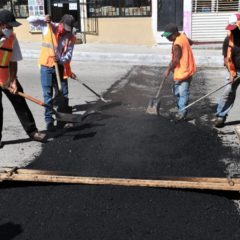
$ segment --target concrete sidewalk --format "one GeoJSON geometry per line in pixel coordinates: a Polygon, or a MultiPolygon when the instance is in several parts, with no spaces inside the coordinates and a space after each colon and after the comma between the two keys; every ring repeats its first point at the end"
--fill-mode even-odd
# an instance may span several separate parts
{"type": "MultiPolygon", "coordinates": [[[[146,65],[156,65],[165,66],[169,64],[171,51],[171,44],[167,45],[158,45],[150,47],[146,46],[132,45],[104,44],[96,43],[93,44],[89,43],[87,44],[77,44],[74,50],[73,61],[94,61],[115,62],[128,63],[146,65]]],[[[221,52],[221,45],[217,45],[211,45],[193,46],[194,54],[196,61],[198,67],[223,67],[223,58],[221,52]]],[[[20,42],[21,47],[24,58],[30,59],[34,59],[38,58],[40,50],[41,43],[36,43],[20,42]]]]}

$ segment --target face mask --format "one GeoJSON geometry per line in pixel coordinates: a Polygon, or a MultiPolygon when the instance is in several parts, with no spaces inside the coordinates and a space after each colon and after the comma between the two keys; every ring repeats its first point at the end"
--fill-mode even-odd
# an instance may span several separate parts
{"type": "Polygon", "coordinates": [[[2,28],[2,33],[8,38],[9,38],[13,31],[12,29],[4,28],[3,30],[2,28]]]}

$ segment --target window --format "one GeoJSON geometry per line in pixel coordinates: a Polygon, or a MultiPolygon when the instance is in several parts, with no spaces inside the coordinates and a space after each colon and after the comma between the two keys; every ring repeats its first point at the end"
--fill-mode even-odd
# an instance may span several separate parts
{"type": "Polygon", "coordinates": [[[13,11],[15,15],[15,17],[21,18],[22,17],[28,17],[28,1],[26,0],[14,0],[12,1],[13,5],[13,11]]]}
{"type": "Polygon", "coordinates": [[[0,8],[2,9],[6,9],[14,13],[15,17],[19,18],[23,18],[28,17],[28,0],[1,0],[0,3],[0,8]]]}
{"type": "Polygon", "coordinates": [[[223,12],[239,11],[240,9],[240,0],[193,0],[192,9],[193,13],[199,13],[216,12],[223,12]]]}
{"type": "Polygon", "coordinates": [[[219,0],[218,5],[218,11],[238,11],[239,9],[238,10],[239,4],[239,0],[219,0]]]}
{"type": "Polygon", "coordinates": [[[3,0],[1,0],[0,3],[0,9],[5,9],[11,11],[12,9],[11,5],[11,1],[3,0]]]}
{"type": "Polygon", "coordinates": [[[145,17],[151,16],[151,0],[89,0],[87,9],[88,11],[88,17],[134,17],[138,16],[145,17]]]}

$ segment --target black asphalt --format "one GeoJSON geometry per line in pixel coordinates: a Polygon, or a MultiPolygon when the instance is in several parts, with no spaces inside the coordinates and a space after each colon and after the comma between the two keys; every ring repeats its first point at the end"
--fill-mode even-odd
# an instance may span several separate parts
{"type": "MultiPolygon", "coordinates": [[[[173,121],[169,110],[174,108],[174,100],[171,93],[171,79],[165,84],[161,97],[161,117],[149,115],[145,113],[148,102],[155,94],[163,69],[152,67],[137,66],[115,84],[104,97],[113,99],[112,103],[104,104],[100,102],[90,107],[100,110],[99,114],[90,117],[81,124],[61,134],[54,140],[45,145],[42,154],[28,167],[35,169],[58,170],[70,172],[85,176],[157,179],[161,176],[181,176],[226,177],[224,159],[238,159],[239,155],[228,146],[224,146],[216,131],[212,126],[211,120],[215,107],[207,99],[198,104],[191,110],[189,118],[195,120],[181,123],[173,121]],[[204,119],[200,118],[204,114],[204,119]]],[[[0,239],[44,240],[49,239],[65,240],[90,239],[122,240],[131,239],[135,240],[162,239],[222,239],[240,239],[240,217],[233,200],[239,199],[239,194],[216,191],[206,191],[142,188],[132,187],[71,185],[61,184],[2,183],[0,194],[0,239]]],[[[191,102],[206,93],[204,72],[200,70],[191,83],[191,102]]],[[[77,110],[84,106],[75,106],[77,110]]]]}

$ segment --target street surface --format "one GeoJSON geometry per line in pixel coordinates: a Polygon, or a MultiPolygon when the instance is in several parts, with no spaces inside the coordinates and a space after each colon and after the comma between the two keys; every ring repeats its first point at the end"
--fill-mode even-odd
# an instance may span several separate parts
{"type": "MultiPolygon", "coordinates": [[[[27,135],[24,131],[19,121],[11,104],[5,96],[3,97],[4,107],[4,127],[3,136],[4,148],[0,150],[0,167],[7,166],[25,166],[30,163],[33,159],[41,153],[43,145],[41,143],[30,141],[27,135]]],[[[126,74],[132,67],[125,64],[97,63],[85,63],[73,62],[72,65],[73,70],[81,80],[95,90],[96,92],[101,93],[105,92],[112,84],[126,74]]],[[[19,72],[18,77],[24,89],[25,93],[41,100],[43,100],[40,79],[40,71],[37,65],[37,59],[27,60],[19,62],[19,72]]],[[[69,82],[70,104],[75,105],[83,104],[87,101],[90,102],[98,99],[95,95],[88,90],[79,83],[70,79],[69,82]]],[[[28,103],[33,113],[37,126],[39,130],[45,130],[44,113],[44,109],[40,106],[28,101],[28,103]]]]}
{"type": "MultiPolygon", "coordinates": [[[[112,103],[90,102],[96,100],[93,95],[76,82],[70,80],[70,101],[76,110],[96,109],[100,113],[90,117],[73,128],[56,134],[54,139],[46,144],[30,142],[21,127],[9,103],[4,100],[5,116],[3,137],[4,147],[0,152],[1,166],[26,166],[33,169],[58,170],[72,172],[84,176],[157,179],[162,176],[226,177],[239,167],[239,141],[234,132],[234,128],[240,121],[239,96],[229,116],[227,126],[221,130],[214,129],[212,121],[220,92],[193,106],[189,114],[189,122],[180,123],[173,121],[175,106],[171,91],[171,79],[166,83],[161,95],[161,117],[149,115],[145,113],[148,102],[155,94],[164,69],[156,66],[137,66],[115,63],[90,63],[74,62],[73,69],[82,80],[91,86],[98,92],[105,92],[105,99],[112,99],[112,103]]],[[[239,193],[228,193],[208,191],[199,191],[107,186],[77,186],[62,184],[10,183],[2,183],[0,195],[0,239],[65,239],[145,239],[240,239],[239,193]]],[[[191,84],[191,102],[223,84],[225,73],[223,68],[200,69],[191,84]]],[[[38,70],[33,62],[24,60],[19,68],[19,78],[26,92],[42,100],[38,70]]],[[[43,109],[31,103],[30,105],[40,130],[44,130],[43,109]]]]}

